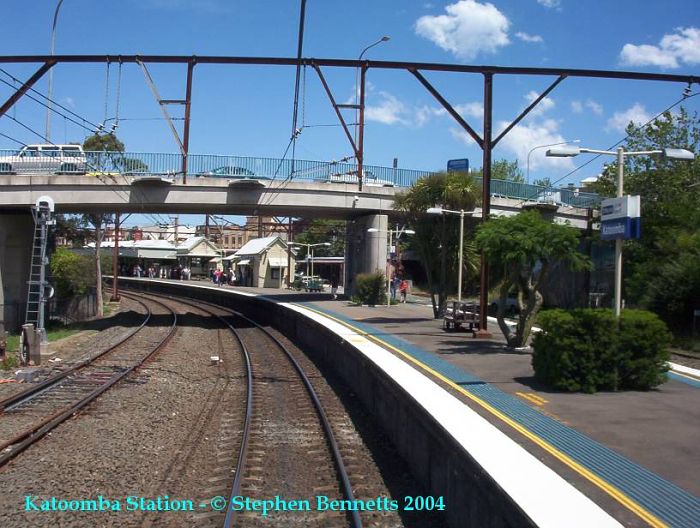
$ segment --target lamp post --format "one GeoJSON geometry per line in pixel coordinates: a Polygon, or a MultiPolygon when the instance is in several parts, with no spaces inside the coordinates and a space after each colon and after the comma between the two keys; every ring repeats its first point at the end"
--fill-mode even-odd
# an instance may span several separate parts
{"type": "Polygon", "coordinates": [[[331,243],[327,242],[312,244],[300,243],[296,242],[288,245],[291,247],[306,247],[307,249],[306,262],[307,260],[306,273],[307,277],[309,277],[309,255],[311,262],[311,276],[313,276],[313,247],[323,246],[330,247],[331,243]]]}
{"type": "MultiPolygon", "coordinates": [[[[48,85],[47,108],[46,125],[45,136],[50,142],[50,132],[51,110],[53,87],[53,67],[49,71],[48,85]]],[[[50,55],[53,56],[55,52],[55,42],[57,19],[60,8],[64,0],[59,0],[56,6],[53,19],[52,28],[50,55]]]]}
{"type": "Polygon", "coordinates": [[[460,211],[449,210],[438,207],[432,207],[425,210],[429,214],[442,214],[446,213],[451,214],[458,214],[460,218],[459,246],[458,275],[458,302],[461,303],[462,281],[463,255],[463,240],[464,218],[467,215],[471,215],[475,213],[475,210],[470,211],[458,210],[460,211]]]}
{"type": "Polygon", "coordinates": [[[391,301],[390,292],[391,288],[390,265],[391,248],[393,244],[393,235],[396,235],[395,241],[398,243],[398,239],[405,233],[410,235],[415,234],[415,231],[404,227],[399,228],[398,223],[395,230],[390,230],[386,231],[375,228],[368,228],[367,231],[372,233],[379,232],[388,232],[389,236],[389,242],[387,260],[387,271],[386,275],[387,281],[387,306],[390,306],[391,301]]]}
{"type": "MultiPolygon", "coordinates": [[[[358,178],[361,184],[363,175],[363,139],[364,117],[364,67],[359,67],[356,72],[355,95],[355,135],[354,139],[357,146],[358,156],[357,162],[358,166],[358,178]],[[362,71],[362,81],[360,84],[360,71],[362,71]],[[358,137],[358,122],[359,124],[359,140],[358,137]]],[[[390,40],[389,36],[384,35],[380,39],[364,48],[358,56],[358,61],[362,60],[365,53],[370,49],[382,43],[390,40]]]]}
{"type": "MultiPolygon", "coordinates": [[[[546,156],[553,157],[574,157],[581,153],[589,153],[601,155],[617,156],[617,198],[623,197],[624,163],[625,157],[645,155],[662,155],[665,159],[680,160],[685,160],[689,161],[694,159],[694,154],[688,150],[672,148],[666,148],[662,150],[636,151],[631,152],[625,151],[623,147],[619,147],[614,151],[602,150],[574,147],[561,147],[546,151],[546,156]]],[[[614,309],[616,318],[620,316],[621,308],[622,273],[622,247],[623,239],[617,238],[615,246],[615,273],[614,284],[615,294],[614,309]]]]}
{"type": "Polygon", "coordinates": [[[530,184],[530,157],[533,151],[542,148],[563,145],[571,143],[580,143],[580,139],[576,139],[571,141],[566,141],[550,144],[543,145],[539,145],[534,147],[528,152],[527,161],[527,168],[526,172],[527,176],[527,184],[530,184]]]}

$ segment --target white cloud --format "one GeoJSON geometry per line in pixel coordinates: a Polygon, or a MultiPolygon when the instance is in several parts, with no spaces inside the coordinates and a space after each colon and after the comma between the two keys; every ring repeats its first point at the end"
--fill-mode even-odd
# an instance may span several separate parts
{"type": "MultiPolygon", "coordinates": [[[[555,102],[551,99],[549,97],[545,97],[533,108],[529,114],[529,116],[540,116],[550,110],[555,106],[555,102]]],[[[534,91],[529,91],[525,96],[525,98],[529,104],[539,97],[538,93],[534,91]]]]}
{"type": "MultiPolygon", "coordinates": [[[[476,146],[476,143],[472,137],[466,132],[463,129],[455,127],[450,127],[449,131],[453,138],[464,143],[465,144],[471,146],[472,144],[476,146]]],[[[481,135],[481,131],[477,130],[477,134],[481,135]]]]}
{"type": "Polygon", "coordinates": [[[591,99],[588,99],[585,104],[585,106],[591,110],[594,114],[598,115],[602,115],[603,113],[603,109],[602,105],[595,101],[591,99]]]}
{"type": "Polygon", "coordinates": [[[389,125],[398,123],[401,124],[408,124],[408,120],[404,117],[408,110],[404,103],[388,92],[380,91],[379,95],[382,99],[380,103],[374,106],[370,105],[365,105],[365,119],[369,121],[374,121],[389,125]]]}
{"type": "Polygon", "coordinates": [[[445,7],[446,15],[420,17],[415,24],[415,30],[417,34],[431,41],[444,50],[450,52],[458,58],[465,60],[471,60],[481,53],[493,53],[510,43],[508,38],[509,20],[491,3],[480,3],[474,0],[460,0],[445,7]]]}
{"type": "Polygon", "coordinates": [[[640,45],[628,44],[624,45],[620,54],[621,62],[626,65],[639,66],[651,65],[663,68],[678,68],[682,62],[688,65],[700,64],[700,29],[693,27],[677,28],[675,33],[664,35],[658,46],[645,44],[640,45]]]}
{"type": "MultiPolygon", "coordinates": [[[[520,166],[525,172],[527,169],[528,154],[535,147],[565,142],[565,138],[558,132],[558,121],[551,119],[547,119],[540,122],[524,125],[520,124],[515,126],[499,143],[500,147],[517,157],[520,166]]],[[[571,169],[574,165],[571,158],[554,158],[546,157],[546,148],[538,148],[530,153],[530,164],[531,178],[535,177],[531,171],[541,167],[547,167],[563,169],[571,169]]],[[[504,121],[497,124],[498,133],[504,129],[509,123],[504,121]]]]}
{"type": "Polygon", "coordinates": [[[560,0],[537,0],[537,2],[545,7],[550,8],[554,8],[559,7],[560,3],[560,0]]]}
{"type": "Polygon", "coordinates": [[[606,130],[612,130],[620,132],[624,132],[629,123],[632,122],[636,125],[644,124],[652,118],[646,111],[645,107],[639,103],[635,103],[632,107],[622,112],[616,112],[607,122],[606,130]]]}
{"type": "Polygon", "coordinates": [[[593,113],[599,116],[603,114],[603,109],[602,105],[595,101],[591,99],[586,99],[585,103],[578,100],[571,101],[571,108],[572,112],[579,114],[584,112],[584,107],[589,109],[593,113]]]}
{"type": "Polygon", "coordinates": [[[64,97],[62,100],[62,104],[70,108],[76,108],[75,101],[72,97],[64,97]]]}
{"type": "Polygon", "coordinates": [[[516,37],[525,42],[532,43],[541,43],[543,42],[543,38],[541,36],[537,35],[531,35],[527,33],[523,32],[516,32],[515,35],[516,37]]]}
{"type": "Polygon", "coordinates": [[[458,104],[454,106],[455,109],[462,117],[483,118],[484,108],[482,102],[468,102],[470,103],[458,104]]]}

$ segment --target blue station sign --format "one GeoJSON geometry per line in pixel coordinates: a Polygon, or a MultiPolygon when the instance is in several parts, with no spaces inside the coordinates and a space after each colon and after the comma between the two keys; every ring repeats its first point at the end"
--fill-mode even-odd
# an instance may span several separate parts
{"type": "Polygon", "coordinates": [[[463,159],[455,159],[447,161],[447,172],[469,172],[469,160],[466,158],[463,159]]]}

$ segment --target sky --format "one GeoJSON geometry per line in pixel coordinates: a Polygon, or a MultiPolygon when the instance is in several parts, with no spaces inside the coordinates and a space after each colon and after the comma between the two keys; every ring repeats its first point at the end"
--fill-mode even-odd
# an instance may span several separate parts
{"type": "MultiPolygon", "coordinates": [[[[386,35],[391,38],[366,52],[367,59],[482,65],[623,70],[700,75],[700,6],[696,0],[600,0],[398,1],[376,0],[307,0],[303,57],[356,59],[364,48],[386,35]]],[[[55,54],[138,54],[296,57],[300,1],[208,0],[64,0],[58,15],[55,54]]],[[[546,177],[565,185],[601,172],[603,158],[576,170],[587,161],[584,155],[574,159],[545,158],[543,145],[578,140],[581,146],[606,150],[625,137],[624,128],[629,122],[644,123],[682,98],[684,84],[593,79],[566,79],[495,148],[493,159],[517,160],[525,173],[529,167],[530,179],[546,177]]],[[[278,158],[284,155],[291,136],[295,68],[289,67],[199,65],[195,68],[192,103],[190,152],[278,158]]],[[[396,157],[400,168],[443,170],[448,159],[468,158],[472,167],[481,167],[481,150],[408,71],[368,70],[364,163],[389,166],[396,157]]],[[[119,115],[117,134],[131,152],[178,152],[177,146],[137,65],[129,64],[122,67],[101,65],[58,65],[54,70],[53,99],[93,124],[112,124],[119,115]]],[[[353,154],[316,74],[311,69],[302,74],[296,159],[331,161],[353,154]]],[[[18,1],[3,0],[0,21],[0,55],[49,54],[55,0],[18,1]]],[[[496,76],[494,82],[494,128],[502,129],[555,79],[543,76],[496,76]]],[[[479,133],[482,127],[483,83],[481,75],[429,72],[423,74],[479,133]]],[[[46,108],[24,97],[0,122],[0,149],[15,149],[20,143],[43,143],[42,139],[24,126],[45,136],[46,108]]],[[[148,66],[162,99],[184,99],[186,67],[176,65],[148,66]]],[[[323,71],[338,102],[353,103],[356,93],[356,70],[327,68],[323,71]]],[[[54,114],[51,121],[51,138],[54,143],[82,142],[91,132],[54,114]]],[[[0,79],[13,84],[10,75],[24,81],[35,71],[37,65],[6,64],[0,79]]],[[[691,111],[699,110],[700,97],[691,97],[682,104],[691,111]]],[[[0,81],[0,101],[12,94],[11,86],[0,81]]],[[[34,88],[46,95],[49,79],[46,75],[34,88]]],[[[181,108],[172,106],[169,112],[178,119],[184,115],[181,108]]]]}

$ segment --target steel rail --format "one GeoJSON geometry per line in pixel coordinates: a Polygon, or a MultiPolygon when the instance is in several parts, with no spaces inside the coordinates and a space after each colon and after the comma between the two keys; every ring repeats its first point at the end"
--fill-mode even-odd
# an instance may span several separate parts
{"type": "Polygon", "coordinates": [[[321,66],[352,68],[365,67],[369,69],[395,69],[454,72],[459,73],[471,73],[501,75],[536,75],[603,78],[641,80],[649,80],[700,83],[700,76],[611,70],[596,70],[565,68],[521,67],[486,65],[467,65],[443,63],[433,63],[402,61],[387,61],[321,58],[249,57],[182,55],[108,55],[28,55],[0,56],[0,63],[45,63],[51,60],[57,63],[96,63],[101,62],[187,64],[191,63],[202,64],[238,64],[242,65],[321,66]]]}
{"type": "MultiPolygon", "coordinates": [[[[237,459],[234,479],[229,496],[228,506],[230,506],[233,497],[240,495],[241,486],[245,465],[250,435],[250,430],[252,421],[253,405],[253,385],[252,364],[249,352],[242,339],[237,329],[228,321],[224,317],[209,310],[204,309],[201,304],[215,307],[235,315],[235,312],[227,308],[215,304],[202,301],[200,305],[174,296],[150,293],[150,295],[171,299],[186,305],[205,311],[216,317],[229,328],[235,337],[241,348],[244,359],[246,370],[247,389],[246,398],[246,409],[240,447],[237,459]]],[[[233,518],[233,510],[227,506],[227,511],[224,523],[224,527],[229,528],[232,526],[233,518]]]]}
{"type": "MultiPolygon", "coordinates": [[[[313,402],[325,433],[338,471],[345,496],[350,501],[355,501],[354,495],[347,471],[343,462],[339,447],[327,416],[318,396],[311,382],[301,366],[284,344],[283,344],[270,332],[255,321],[240,313],[229,308],[224,308],[238,317],[252,324],[260,330],[272,340],[284,353],[297,372],[313,402]]],[[[362,528],[362,522],[357,510],[350,510],[351,524],[352,528],[362,528]]],[[[224,528],[229,528],[232,526],[231,521],[224,524],[224,528]]],[[[226,514],[228,520],[231,511],[226,514]]]]}
{"type": "Polygon", "coordinates": [[[168,333],[161,340],[149,353],[127,369],[111,379],[66,409],[57,412],[19,434],[9,441],[0,445],[0,468],[16,456],[56,427],[68,419],[109,389],[141,366],[157,352],[166,345],[174,333],[177,326],[177,313],[158,301],[153,301],[167,308],[173,314],[173,322],[168,333]]]}
{"type": "Polygon", "coordinates": [[[141,301],[134,297],[129,297],[145,307],[147,311],[146,317],[142,323],[136,328],[125,335],[120,341],[94,356],[86,359],[66,370],[39,383],[0,401],[0,415],[4,412],[29,401],[34,397],[48,390],[54,385],[64,378],[89,365],[96,360],[120,346],[129,339],[145,327],[152,315],[151,310],[141,301]]]}
{"type": "MultiPolygon", "coordinates": [[[[355,500],[348,473],[343,462],[338,444],[323,406],[311,382],[301,366],[296,360],[290,351],[270,332],[255,321],[237,311],[230,308],[205,301],[201,301],[197,304],[184,301],[179,297],[167,295],[159,295],[201,309],[202,304],[226,311],[235,316],[248,322],[253,325],[271,339],[284,353],[297,372],[311,398],[320,420],[327,439],[338,471],[345,496],[350,502],[355,500]]],[[[252,373],[250,369],[250,358],[246,348],[237,330],[226,320],[217,315],[227,326],[232,329],[245,353],[249,378],[248,391],[248,403],[247,410],[252,418],[252,373]]],[[[240,488],[244,466],[243,457],[239,457],[236,474],[229,499],[240,494],[240,488]]],[[[358,510],[350,511],[352,528],[362,528],[362,522],[358,510]]],[[[224,528],[231,528],[233,520],[233,510],[227,507],[227,513],[224,523],[224,528]]],[[[244,431],[244,441],[247,448],[249,430],[247,419],[244,431]]],[[[241,453],[245,453],[242,441],[241,453]]]]}

